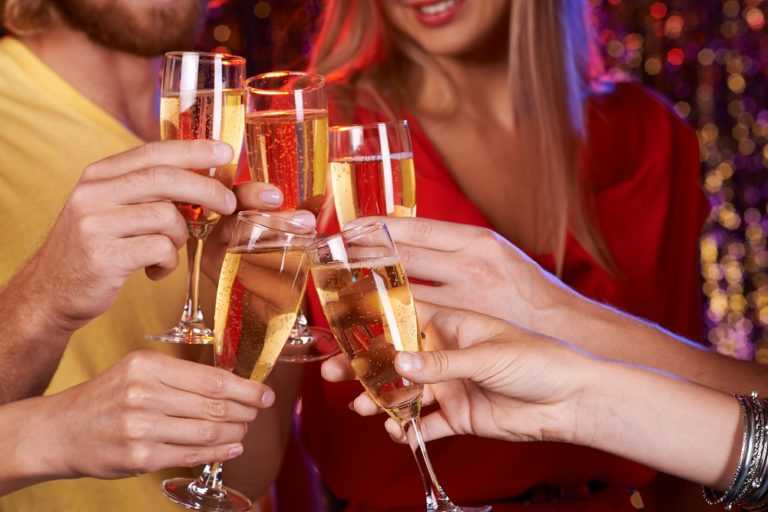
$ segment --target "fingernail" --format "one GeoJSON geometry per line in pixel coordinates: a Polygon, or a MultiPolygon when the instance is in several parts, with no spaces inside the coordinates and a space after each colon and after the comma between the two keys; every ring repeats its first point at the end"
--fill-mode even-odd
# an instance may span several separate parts
{"type": "Polygon", "coordinates": [[[283,200],[283,195],[279,189],[267,189],[260,192],[259,195],[260,200],[269,205],[279,206],[283,200]]]}
{"type": "Polygon", "coordinates": [[[417,371],[421,370],[422,366],[422,362],[420,356],[416,354],[412,353],[405,352],[401,352],[397,354],[396,360],[396,364],[399,369],[406,372],[410,372],[417,371]]]}
{"type": "Polygon", "coordinates": [[[242,445],[238,445],[229,449],[228,454],[228,458],[233,458],[238,456],[242,454],[244,449],[242,445]]]}
{"type": "Polygon", "coordinates": [[[314,227],[316,222],[314,215],[309,212],[301,211],[294,214],[293,219],[294,221],[299,223],[307,227],[314,227]]]}
{"type": "Polygon", "coordinates": [[[230,191],[227,191],[227,205],[230,210],[233,211],[237,208],[237,199],[234,193],[230,191]]]}
{"type": "Polygon", "coordinates": [[[264,406],[268,407],[272,405],[274,403],[275,399],[275,393],[270,388],[263,393],[261,401],[264,406]]]}
{"type": "Polygon", "coordinates": [[[214,151],[216,158],[227,159],[231,158],[232,151],[231,147],[227,143],[221,142],[216,142],[214,145],[214,151]]]}

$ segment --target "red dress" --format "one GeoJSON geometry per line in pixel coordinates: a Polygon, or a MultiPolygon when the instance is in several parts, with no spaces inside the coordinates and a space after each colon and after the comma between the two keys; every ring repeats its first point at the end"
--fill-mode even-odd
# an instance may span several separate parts
{"type": "MultiPolygon", "coordinates": [[[[708,207],[699,185],[698,143],[693,132],[663,103],[636,84],[618,84],[612,92],[590,99],[588,123],[589,143],[582,157],[595,193],[598,224],[619,271],[612,275],[604,270],[569,236],[562,279],[581,293],[650,320],[692,339],[699,339],[701,332],[697,254],[698,239],[708,207]]],[[[466,436],[433,441],[429,446],[433,464],[446,490],[455,502],[465,504],[493,504],[495,512],[510,510],[616,511],[636,509],[629,503],[632,490],[648,486],[656,473],[645,467],[595,450],[559,443],[509,443],[466,436]]],[[[303,386],[302,439],[331,493],[349,503],[347,511],[424,510],[424,498],[416,466],[408,447],[394,444],[383,430],[384,417],[362,418],[347,407],[362,388],[356,382],[333,384],[323,381],[314,367],[308,367],[303,386]]],[[[492,227],[477,207],[459,189],[438,153],[414,121],[412,131],[417,176],[418,214],[422,217],[492,227]]],[[[314,296],[310,307],[314,319],[324,319],[314,296]]],[[[647,510],[652,510],[653,499],[642,493],[647,510]]],[[[539,260],[552,269],[552,257],[539,260]]]]}

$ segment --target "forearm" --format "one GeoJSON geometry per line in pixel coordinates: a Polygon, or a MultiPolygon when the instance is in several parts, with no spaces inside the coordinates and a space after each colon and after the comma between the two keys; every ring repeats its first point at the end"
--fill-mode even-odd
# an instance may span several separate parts
{"type": "Polygon", "coordinates": [[[39,394],[45,390],[57,366],[73,330],[56,323],[48,313],[47,302],[50,293],[40,283],[40,277],[36,275],[34,258],[0,290],[0,317],[3,321],[0,325],[0,339],[4,345],[0,355],[0,404],[39,394]]]}
{"type": "Polygon", "coordinates": [[[4,462],[0,466],[0,496],[30,485],[53,479],[73,477],[61,463],[52,459],[54,453],[58,453],[51,444],[56,442],[54,434],[46,431],[51,421],[44,413],[45,402],[51,398],[45,397],[37,397],[0,406],[0,456],[4,462]]]}
{"type": "Polygon", "coordinates": [[[737,464],[742,442],[742,415],[737,400],[730,396],[707,388],[654,373],[613,363],[599,362],[598,367],[581,398],[578,415],[576,441],[653,467],[663,472],[705,485],[723,489],[728,486],[737,464]]]}
{"type": "Polygon", "coordinates": [[[659,369],[682,377],[689,381],[727,393],[746,393],[755,390],[768,395],[768,368],[749,362],[741,361],[718,354],[698,344],[675,335],[653,324],[577,295],[568,290],[558,296],[554,306],[540,313],[536,325],[543,333],[569,342],[599,357],[659,369]]]}

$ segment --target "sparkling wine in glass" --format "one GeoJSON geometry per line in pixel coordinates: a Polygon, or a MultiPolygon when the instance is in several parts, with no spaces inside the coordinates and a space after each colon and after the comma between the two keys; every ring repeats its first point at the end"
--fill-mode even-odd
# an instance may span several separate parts
{"type": "MultiPolygon", "coordinates": [[[[330,199],[327,193],[328,153],[328,113],[324,79],[320,75],[287,71],[274,71],[249,78],[246,82],[246,144],[251,175],[255,181],[274,184],[284,195],[283,210],[304,209],[318,215],[330,199]]],[[[292,362],[310,362],[324,359],[337,352],[338,348],[327,328],[309,327],[306,315],[300,312],[294,331],[280,360],[292,362]]]]}
{"type": "MultiPolygon", "coordinates": [[[[270,214],[255,212],[240,212],[221,270],[217,292],[215,316],[215,364],[240,376],[262,382],[268,377],[293,329],[305,290],[310,267],[307,249],[316,240],[314,231],[292,221],[283,214],[270,214]]],[[[174,478],[163,482],[164,492],[171,500],[188,508],[222,512],[251,510],[252,504],[249,499],[237,491],[222,485],[222,462],[212,462],[204,467],[202,474],[198,479],[174,478]]]]}
{"type": "Polygon", "coordinates": [[[402,426],[406,433],[424,485],[427,512],[489,512],[491,507],[460,507],[452,503],[440,484],[430,461],[421,431],[420,414],[423,387],[400,376],[396,371],[394,362],[397,351],[421,351],[421,339],[414,298],[395,247],[384,224],[377,222],[354,227],[319,241],[311,248],[312,276],[318,291],[324,313],[343,352],[349,360],[356,377],[374,401],[402,426]]]}
{"type": "MultiPolygon", "coordinates": [[[[166,140],[186,140],[203,139],[227,142],[233,149],[233,160],[224,166],[207,169],[194,169],[196,173],[216,179],[229,188],[233,186],[244,135],[245,109],[244,98],[245,58],[231,55],[193,52],[168,52],[164,57],[162,76],[160,114],[161,139],[166,140]]],[[[208,327],[199,303],[199,289],[200,269],[204,243],[211,230],[220,219],[220,215],[199,205],[186,203],[177,203],[177,207],[186,220],[190,235],[188,245],[189,271],[187,295],[179,323],[163,334],[148,338],[171,343],[204,344],[213,342],[213,331],[208,327]]]]}
{"type": "Polygon", "coordinates": [[[331,127],[329,136],[330,148],[330,180],[337,218],[342,229],[348,222],[360,217],[381,216],[414,217],[416,213],[416,187],[412,145],[407,120],[393,122],[331,127]]]}

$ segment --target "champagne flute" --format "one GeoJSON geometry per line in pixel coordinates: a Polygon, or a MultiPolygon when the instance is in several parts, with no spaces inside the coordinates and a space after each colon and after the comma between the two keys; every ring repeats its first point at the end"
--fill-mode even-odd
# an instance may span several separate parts
{"type": "Polygon", "coordinates": [[[416,213],[416,188],[412,144],[407,120],[401,120],[396,122],[331,127],[329,136],[330,150],[330,181],[339,225],[343,228],[347,223],[359,217],[378,216],[414,217],[416,213]]]}
{"type": "Polygon", "coordinates": [[[488,512],[492,507],[463,508],[453,504],[439,483],[430,461],[421,431],[420,414],[423,386],[409,381],[396,372],[394,362],[397,351],[421,351],[421,338],[414,300],[397,252],[385,225],[378,221],[354,227],[319,241],[311,248],[311,271],[324,313],[342,350],[349,360],[356,377],[374,401],[402,426],[406,433],[424,485],[427,512],[488,512]]]}
{"type": "MultiPolygon", "coordinates": [[[[233,160],[226,165],[216,168],[195,170],[198,174],[213,177],[229,188],[233,186],[244,135],[245,110],[243,88],[245,73],[245,58],[224,54],[189,52],[168,52],[164,57],[162,76],[160,113],[161,138],[165,140],[178,139],[206,139],[227,142],[233,148],[233,160]]],[[[213,331],[207,326],[199,301],[199,285],[201,261],[205,240],[220,218],[219,214],[195,204],[177,203],[177,207],[186,220],[191,238],[188,244],[189,270],[187,295],[181,318],[177,324],[164,334],[148,337],[154,340],[172,343],[205,344],[213,342],[213,331]]]]}
{"type": "MultiPolygon", "coordinates": [[[[246,126],[246,144],[250,169],[254,180],[273,184],[282,191],[284,198],[283,209],[306,209],[318,216],[329,199],[327,191],[328,149],[328,112],[324,78],[320,75],[287,71],[274,71],[249,78],[245,84],[247,103],[246,126]]],[[[339,351],[328,329],[309,326],[306,316],[301,313],[281,360],[289,362],[309,362],[323,360],[339,351]]]]}
{"type": "MultiPolygon", "coordinates": [[[[216,366],[233,372],[239,376],[263,382],[271,372],[293,328],[305,290],[310,267],[307,249],[315,240],[315,231],[293,221],[284,214],[271,214],[249,211],[239,213],[220,273],[216,299],[214,352],[216,366]]],[[[171,500],[188,508],[221,512],[250,511],[253,503],[238,491],[222,486],[222,463],[214,462],[205,466],[201,475],[198,479],[174,478],[163,482],[164,492],[171,500]]]]}

